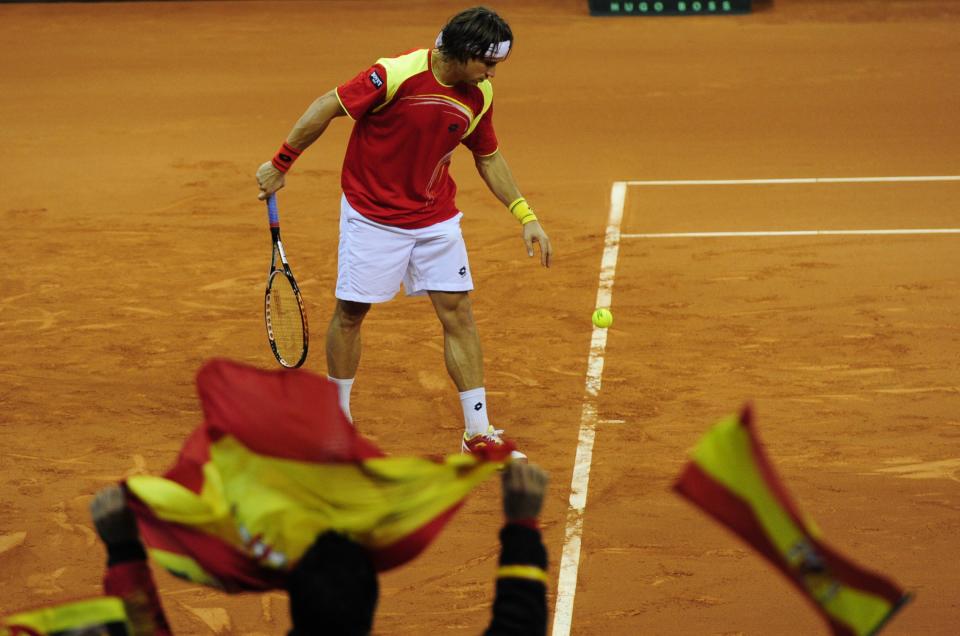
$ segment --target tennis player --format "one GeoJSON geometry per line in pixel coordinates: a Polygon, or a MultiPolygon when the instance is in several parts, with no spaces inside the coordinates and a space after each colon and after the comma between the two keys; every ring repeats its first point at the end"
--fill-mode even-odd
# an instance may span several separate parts
{"type": "MultiPolygon", "coordinates": [[[[455,203],[456,186],[448,170],[454,150],[463,143],[473,154],[477,170],[489,188],[520,223],[528,255],[532,257],[537,243],[542,266],[549,267],[553,251],[549,238],[518,187],[500,149],[494,128],[492,79],[513,48],[513,34],[508,24],[496,13],[482,6],[457,13],[443,28],[433,49],[418,49],[396,57],[379,59],[375,64],[317,99],[302,115],[272,160],[261,165],[257,172],[261,200],[284,186],[285,174],[302,152],[319,138],[333,119],[346,115],[355,121],[343,163],[336,307],[326,336],[328,375],[338,386],[342,409],[350,416],[350,394],[361,356],[361,325],[372,304],[391,300],[403,283],[407,295],[428,295],[443,327],[446,368],[459,392],[465,424],[461,447],[464,453],[488,444],[502,444],[502,432],[491,425],[485,395],[482,350],[469,296],[473,283],[460,224],[462,214],[455,203]]],[[[514,458],[526,457],[514,450],[514,458]]]]}

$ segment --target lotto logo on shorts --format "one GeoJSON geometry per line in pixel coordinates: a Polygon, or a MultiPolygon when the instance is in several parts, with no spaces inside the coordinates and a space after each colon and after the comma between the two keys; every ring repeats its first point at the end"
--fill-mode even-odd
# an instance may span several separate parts
{"type": "Polygon", "coordinates": [[[459,269],[459,272],[458,272],[461,277],[464,277],[466,274],[467,270],[465,266],[459,269]]]}
{"type": "Polygon", "coordinates": [[[380,77],[376,70],[370,74],[369,78],[372,84],[377,88],[383,87],[383,81],[380,77]]]}

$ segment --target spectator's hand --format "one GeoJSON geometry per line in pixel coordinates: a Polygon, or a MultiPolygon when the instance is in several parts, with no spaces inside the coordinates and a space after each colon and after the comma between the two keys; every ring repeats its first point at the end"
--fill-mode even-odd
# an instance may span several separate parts
{"type": "Polygon", "coordinates": [[[545,471],[536,465],[516,462],[511,462],[502,471],[503,501],[505,515],[508,521],[514,521],[537,518],[540,514],[548,480],[548,476],[545,471]]]}
{"type": "Polygon", "coordinates": [[[285,177],[283,173],[276,169],[269,160],[260,166],[257,171],[256,176],[260,191],[257,199],[266,200],[268,196],[283,188],[285,184],[285,177]]]}
{"type": "Polygon", "coordinates": [[[105,544],[116,544],[139,541],[139,534],[137,525],[133,514],[127,506],[124,491],[117,485],[113,485],[99,491],[95,496],[90,505],[90,510],[96,530],[105,544]]]}
{"type": "Polygon", "coordinates": [[[538,221],[533,221],[523,225],[523,240],[527,250],[528,256],[532,257],[534,254],[534,243],[538,243],[540,247],[540,262],[545,267],[549,267],[553,251],[549,238],[538,221]]]}

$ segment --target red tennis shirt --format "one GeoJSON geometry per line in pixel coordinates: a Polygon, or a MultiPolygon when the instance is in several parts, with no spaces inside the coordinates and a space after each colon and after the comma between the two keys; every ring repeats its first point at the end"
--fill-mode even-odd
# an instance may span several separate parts
{"type": "Polygon", "coordinates": [[[434,75],[430,66],[431,49],[419,49],[394,58],[384,58],[335,90],[340,103],[355,122],[345,155],[341,179],[343,192],[353,208],[374,222],[408,229],[426,227],[446,220],[458,214],[455,202],[456,186],[448,171],[453,152],[461,142],[477,156],[487,156],[497,152],[498,144],[492,121],[492,84],[486,80],[478,84],[444,85],[434,75]]]}

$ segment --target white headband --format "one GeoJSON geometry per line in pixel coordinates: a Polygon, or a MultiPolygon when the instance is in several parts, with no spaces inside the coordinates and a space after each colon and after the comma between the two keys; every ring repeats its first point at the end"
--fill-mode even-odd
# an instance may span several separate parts
{"type": "MultiPolygon", "coordinates": [[[[492,43],[483,57],[488,60],[492,60],[498,62],[503,61],[508,55],[513,41],[507,40],[497,43],[492,43]]],[[[442,46],[443,38],[443,32],[441,31],[436,40],[435,45],[438,49],[442,46]]]]}

